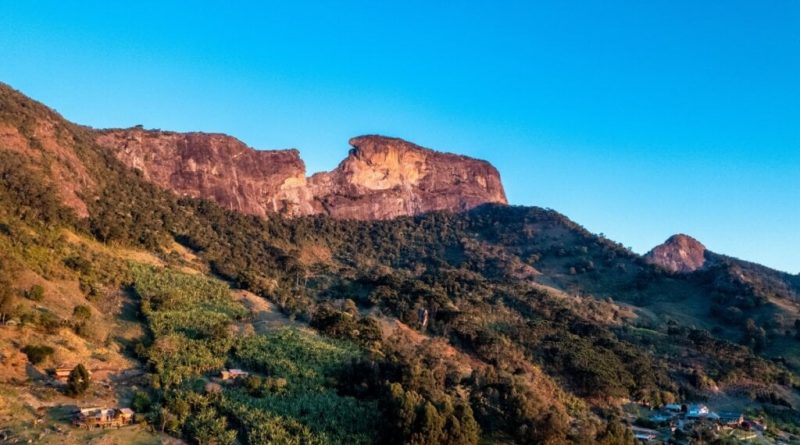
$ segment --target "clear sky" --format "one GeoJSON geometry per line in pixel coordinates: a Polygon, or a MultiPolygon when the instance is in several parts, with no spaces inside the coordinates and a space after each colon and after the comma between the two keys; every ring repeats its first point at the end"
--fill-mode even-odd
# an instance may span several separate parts
{"type": "Polygon", "coordinates": [[[547,206],[642,253],[674,233],[689,233],[713,250],[795,273],[800,272],[800,1],[771,1],[445,1],[203,2],[90,2],[0,0],[0,80],[57,109],[70,120],[96,127],[124,127],[140,124],[150,128],[226,132],[257,148],[299,148],[310,172],[330,169],[346,156],[349,137],[370,132],[402,137],[424,146],[488,159],[499,169],[512,204],[547,206]]]}

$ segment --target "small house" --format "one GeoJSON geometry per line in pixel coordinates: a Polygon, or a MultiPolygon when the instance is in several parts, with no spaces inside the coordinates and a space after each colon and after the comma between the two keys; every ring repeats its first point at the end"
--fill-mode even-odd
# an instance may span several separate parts
{"type": "Polygon", "coordinates": [[[724,425],[728,426],[737,427],[741,425],[744,421],[744,418],[742,414],[738,412],[719,412],[719,422],[724,425]]]}
{"type": "Polygon", "coordinates": [[[649,417],[649,420],[656,423],[665,423],[670,421],[674,418],[671,414],[667,413],[657,413],[649,417]]]}
{"type": "Polygon", "coordinates": [[[73,368],[62,367],[58,367],[60,368],[55,368],[52,372],[52,376],[58,381],[64,383],[68,382],[68,378],[73,368]]]}
{"type": "Polygon", "coordinates": [[[249,373],[240,369],[225,369],[221,371],[220,376],[222,380],[235,380],[241,378],[249,377],[249,373]]]}
{"type": "Polygon", "coordinates": [[[679,404],[668,404],[663,408],[667,411],[675,413],[680,413],[682,410],[682,406],[679,404]]]}
{"type": "Polygon", "coordinates": [[[657,438],[657,431],[651,429],[641,428],[635,426],[631,428],[637,441],[644,442],[648,442],[657,438]]]}
{"type": "Polygon", "coordinates": [[[695,418],[706,417],[709,413],[708,407],[702,404],[695,404],[687,406],[686,417],[689,418],[695,418]]]}
{"type": "Polygon", "coordinates": [[[81,409],[77,412],[72,424],[81,428],[89,429],[102,428],[118,428],[123,426],[132,424],[134,420],[134,412],[128,408],[117,409],[113,408],[106,408],[93,407],[81,409]]]}
{"type": "Polygon", "coordinates": [[[134,411],[129,408],[122,408],[118,410],[120,419],[126,424],[130,424],[133,423],[134,419],[134,411]]]}

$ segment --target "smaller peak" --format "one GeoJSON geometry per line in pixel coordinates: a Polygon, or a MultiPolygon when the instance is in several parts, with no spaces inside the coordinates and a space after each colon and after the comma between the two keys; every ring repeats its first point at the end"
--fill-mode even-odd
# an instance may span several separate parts
{"type": "Polygon", "coordinates": [[[646,262],[659,266],[671,272],[686,273],[692,272],[702,268],[705,263],[705,257],[706,249],[704,245],[694,238],[688,235],[682,234],[676,234],[667,239],[664,243],[654,248],[643,256],[646,262]]]}
{"type": "Polygon", "coordinates": [[[671,236],[661,245],[673,245],[694,246],[702,248],[704,251],[705,247],[701,242],[694,238],[690,236],[685,234],[680,233],[671,236]]]}

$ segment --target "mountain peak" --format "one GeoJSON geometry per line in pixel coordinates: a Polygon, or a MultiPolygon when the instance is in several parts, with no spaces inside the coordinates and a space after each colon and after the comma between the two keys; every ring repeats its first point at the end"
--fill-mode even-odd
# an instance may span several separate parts
{"type": "Polygon", "coordinates": [[[644,256],[645,260],[651,264],[657,265],[671,272],[688,273],[699,269],[704,266],[706,249],[704,245],[694,238],[684,234],[676,234],[667,239],[664,243],[654,248],[644,256]]]}

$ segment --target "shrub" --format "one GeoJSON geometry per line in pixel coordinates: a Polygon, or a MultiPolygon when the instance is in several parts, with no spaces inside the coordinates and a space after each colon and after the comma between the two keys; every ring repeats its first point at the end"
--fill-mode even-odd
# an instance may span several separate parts
{"type": "Polygon", "coordinates": [[[85,322],[91,319],[91,311],[89,307],[84,305],[79,305],[74,307],[73,314],[73,318],[77,321],[81,322],[85,322]]]}
{"type": "Polygon", "coordinates": [[[33,301],[37,301],[37,302],[42,300],[44,296],[44,288],[40,285],[33,285],[31,288],[24,292],[24,297],[33,301]]]}
{"type": "Polygon", "coordinates": [[[52,334],[57,333],[59,329],[62,325],[62,320],[56,315],[48,311],[44,311],[39,313],[37,322],[47,333],[52,334]]]}
{"type": "Polygon", "coordinates": [[[78,364],[69,374],[68,378],[66,391],[68,395],[75,396],[82,395],[90,387],[91,379],[88,372],[82,364],[78,364]]]}
{"type": "Polygon", "coordinates": [[[52,347],[44,345],[28,345],[22,348],[22,352],[26,354],[29,360],[32,364],[37,365],[41,363],[54,353],[54,349],[52,347]]]}
{"type": "Polygon", "coordinates": [[[131,406],[136,413],[143,413],[149,411],[151,407],[152,403],[149,393],[140,390],[135,392],[133,398],[131,406]]]}
{"type": "Polygon", "coordinates": [[[64,263],[67,267],[83,274],[89,274],[91,271],[91,263],[86,259],[82,257],[77,255],[73,255],[65,259],[64,263]]]}

